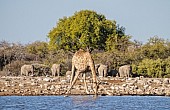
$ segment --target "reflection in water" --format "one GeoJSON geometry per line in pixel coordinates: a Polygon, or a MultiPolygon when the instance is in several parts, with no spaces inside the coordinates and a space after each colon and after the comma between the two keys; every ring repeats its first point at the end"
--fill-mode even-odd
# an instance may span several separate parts
{"type": "Polygon", "coordinates": [[[98,100],[96,99],[100,97],[87,96],[71,96],[72,102],[75,104],[88,103],[94,102],[96,100],[98,100]]]}
{"type": "Polygon", "coordinates": [[[82,109],[82,110],[86,108],[86,109],[89,108],[95,108],[96,106],[96,100],[100,97],[86,96],[72,96],[70,97],[71,99],[72,107],[74,107],[74,109],[82,109]]]}

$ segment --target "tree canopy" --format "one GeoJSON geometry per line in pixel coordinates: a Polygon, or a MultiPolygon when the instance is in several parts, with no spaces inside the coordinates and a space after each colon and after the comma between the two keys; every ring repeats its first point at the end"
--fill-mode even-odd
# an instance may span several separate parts
{"type": "Polygon", "coordinates": [[[120,44],[121,42],[129,40],[130,37],[126,36],[125,33],[125,28],[120,26],[116,24],[116,21],[108,20],[104,15],[96,13],[95,11],[87,10],[82,10],[80,11],[75,13],[73,16],[69,17],[64,17],[58,21],[57,25],[49,32],[48,37],[50,40],[49,42],[50,48],[59,49],[69,50],[73,50],[74,51],[79,49],[80,48],[87,48],[103,50],[111,50],[120,48],[120,44]]]}

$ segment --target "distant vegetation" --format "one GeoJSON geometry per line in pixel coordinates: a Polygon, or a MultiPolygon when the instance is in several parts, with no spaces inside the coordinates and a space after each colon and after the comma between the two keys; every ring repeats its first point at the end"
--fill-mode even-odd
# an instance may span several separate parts
{"type": "Polygon", "coordinates": [[[10,75],[14,75],[16,76],[20,74],[20,69],[21,65],[26,64],[39,63],[47,65],[50,67],[52,63],[61,63],[63,68],[62,67],[62,72],[64,75],[66,71],[71,69],[71,61],[73,53],[80,48],[87,49],[91,51],[94,60],[96,64],[101,63],[109,65],[109,69],[118,69],[122,65],[127,64],[131,64],[133,69],[133,75],[135,76],[156,77],[170,77],[170,41],[157,36],[153,36],[144,44],[138,41],[130,41],[132,36],[126,35],[124,27],[119,25],[113,20],[108,20],[104,15],[96,13],[95,11],[85,10],[81,10],[83,11],[76,12],[73,16],[69,17],[65,17],[59,20],[56,26],[52,28],[48,35],[49,42],[41,42],[37,41],[26,45],[11,43],[4,41],[0,41],[0,66],[1,74],[10,75]]]}

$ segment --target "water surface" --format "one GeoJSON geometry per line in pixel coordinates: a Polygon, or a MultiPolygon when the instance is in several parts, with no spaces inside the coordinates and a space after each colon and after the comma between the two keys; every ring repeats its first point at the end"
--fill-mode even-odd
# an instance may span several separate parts
{"type": "Polygon", "coordinates": [[[156,96],[100,96],[96,98],[95,98],[92,96],[71,96],[67,97],[61,96],[0,96],[0,110],[170,110],[170,97],[156,96]]]}

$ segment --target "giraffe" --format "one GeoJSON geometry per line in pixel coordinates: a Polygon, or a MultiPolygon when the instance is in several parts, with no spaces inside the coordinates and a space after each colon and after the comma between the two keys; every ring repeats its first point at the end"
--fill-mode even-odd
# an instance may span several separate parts
{"type": "Polygon", "coordinates": [[[96,96],[97,94],[97,80],[95,68],[93,59],[92,59],[91,55],[87,50],[87,52],[81,49],[80,49],[73,55],[72,62],[72,73],[70,81],[70,87],[67,92],[67,93],[71,90],[75,83],[80,73],[84,73],[83,78],[84,76],[84,82],[87,94],[88,92],[87,87],[85,79],[85,74],[87,73],[85,73],[89,66],[92,72],[93,84],[94,82],[93,88],[96,96]]]}

